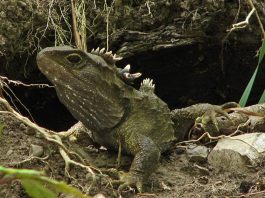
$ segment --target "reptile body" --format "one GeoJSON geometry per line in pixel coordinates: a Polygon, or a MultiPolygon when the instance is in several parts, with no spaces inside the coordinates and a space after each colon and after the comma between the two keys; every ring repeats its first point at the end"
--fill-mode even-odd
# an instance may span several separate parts
{"type": "Polygon", "coordinates": [[[41,71],[54,85],[58,96],[60,100],[67,108],[77,120],[81,122],[84,126],[92,131],[94,140],[98,143],[110,149],[118,150],[120,144],[122,152],[130,154],[134,156],[129,172],[121,179],[124,185],[131,185],[135,186],[141,191],[143,181],[155,170],[162,152],[168,149],[174,140],[180,141],[184,139],[197,117],[201,116],[213,106],[209,104],[200,104],[185,108],[175,110],[171,112],[166,104],[154,94],[154,86],[151,80],[144,80],[139,91],[127,84],[126,80],[135,76],[129,73],[128,67],[121,71],[115,65],[115,57],[111,53],[97,50],[92,53],[87,53],[80,50],[69,47],[50,47],[43,50],[38,54],[37,59],[38,66],[41,71]],[[123,76],[127,77],[125,80],[123,76]]]}

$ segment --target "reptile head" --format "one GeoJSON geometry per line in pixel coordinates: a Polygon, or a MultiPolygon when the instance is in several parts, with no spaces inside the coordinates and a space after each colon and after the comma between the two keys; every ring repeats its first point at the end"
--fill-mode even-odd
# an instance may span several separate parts
{"type": "Polygon", "coordinates": [[[121,97],[123,88],[127,86],[120,78],[118,70],[114,64],[108,64],[101,56],[84,52],[80,50],[69,47],[49,47],[40,52],[37,57],[37,63],[40,70],[54,85],[58,96],[61,102],[65,105],[75,118],[83,123],[87,127],[93,130],[103,130],[112,128],[120,121],[123,116],[125,109],[125,102],[121,97]]]}

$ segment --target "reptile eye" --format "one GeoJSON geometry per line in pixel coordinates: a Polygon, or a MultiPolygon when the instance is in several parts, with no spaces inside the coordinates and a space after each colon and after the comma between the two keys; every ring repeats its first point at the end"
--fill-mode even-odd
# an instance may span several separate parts
{"type": "Polygon", "coordinates": [[[73,53],[74,54],[67,55],[66,58],[69,62],[73,64],[77,64],[81,62],[82,58],[79,54],[73,53]]]}

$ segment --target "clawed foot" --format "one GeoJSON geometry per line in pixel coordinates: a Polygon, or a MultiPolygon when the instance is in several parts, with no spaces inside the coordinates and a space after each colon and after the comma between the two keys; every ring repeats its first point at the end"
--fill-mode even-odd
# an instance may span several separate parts
{"type": "Polygon", "coordinates": [[[141,177],[135,174],[129,173],[131,172],[126,173],[122,171],[113,171],[112,169],[112,176],[116,175],[115,176],[115,177],[120,179],[115,180],[112,181],[112,184],[118,186],[118,191],[121,192],[127,190],[131,191],[135,191],[142,192],[143,181],[142,181],[141,177]]]}
{"type": "Polygon", "coordinates": [[[120,191],[122,191],[126,189],[127,188],[132,189],[130,188],[135,188],[135,186],[138,192],[142,192],[142,181],[139,177],[139,176],[131,174],[132,173],[126,173],[122,172],[121,174],[120,172],[120,180],[119,180],[121,183],[118,189],[120,191]]]}
{"type": "Polygon", "coordinates": [[[233,119],[232,121],[227,111],[228,110],[231,108],[239,107],[239,105],[237,103],[233,102],[229,102],[220,106],[218,105],[212,105],[212,108],[211,108],[205,112],[202,116],[197,118],[195,122],[195,127],[197,127],[201,129],[203,129],[208,132],[215,133],[219,132],[219,128],[218,123],[216,117],[219,116],[223,116],[225,117],[233,123],[233,119]],[[205,129],[210,128],[213,129],[210,131],[205,129]],[[212,122],[213,126],[214,127],[209,127],[209,124],[210,126],[212,122]]]}

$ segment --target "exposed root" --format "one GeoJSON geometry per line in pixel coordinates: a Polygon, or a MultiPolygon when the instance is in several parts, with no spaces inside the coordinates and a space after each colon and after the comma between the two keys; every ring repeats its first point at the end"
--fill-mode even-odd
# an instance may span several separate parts
{"type": "Polygon", "coordinates": [[[43,158],[34,156],[29,156],[29,157],[21,161],[11,163],[11,164],[8,165],[11,167],[20,167],[22,164],[30,162],[34,160],[38,160],[47,165],[48,167],[49,165],[49,163],[45,161],[45,160],[49,158],[49,156],[41,157],[43,158]]]}
{"type": "Polygon", "coordinates": [[[179,142],[175,144],[177,148],[182,148],[186,149],[187,147],[186,145],[192,144],[198,142],[203,139],[203,138],[207,136],[210,140],[218,140],[224,138],[228,138],[233,140],[237,140],[242,142],[246,144],[252,148],[258,152],[256,153],[261,153],[261,152],[257,150],[254,146],[243,140],[235,137],[231,137],[242,131],[238,130],[236,130],[235,132],[229,135],[212,136],[211,136],[209,132],[207,132],[203,133],[200,137],[196,139],[190,140],[179,142]],[[186,146],[183,146],[184,145],[186,146]]]}
{"type": "MultiPolygon", "coordinates": [[[[96,171],[101,174],[103,173],[98,169],[94,167],[89,165],[85,165],[84,161],[79,155],[72,151],[66,148],[62,141],[63,136],[64,137],[68,137],[69,133],[66,132],[61,134],[52,131],[41,127],[34,123],[29,120],[28,118],[21,115],[13,109],[5,99],[0,97],[0,106],[2,111],[0,111],[1,114],[9,114],[15,117],[19,120],[21,121],[28,126],[34,129],[41,134],[42,137],[48,141],[53,143],[59,146],[59,151],[65,163],[65,175],[71,178],[70,173],[69,175],[70,164],[80,167],[84,169],[92,175],[93,179],[94,181],[95,179],[95,175],[94,171],[96,171]],[[71,159],[70,155],[73,155],[77,157],[81,162],[77,162],[77,161],[71,159]]],[[[37,158],[38,157],[29,157],[29,158],[20,162],[14,164],[14,166],[17,165],[30,161],[37,158]]],[[[43,158],[38,158],[39,159],[43,161],[45,159],[43,158]]]]}

